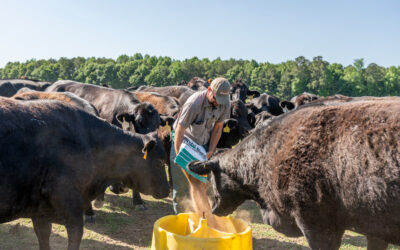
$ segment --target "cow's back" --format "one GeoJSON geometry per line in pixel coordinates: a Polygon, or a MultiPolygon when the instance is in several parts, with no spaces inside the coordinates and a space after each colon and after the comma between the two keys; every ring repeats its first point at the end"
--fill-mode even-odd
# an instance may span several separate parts
{"type": "Polygon", "coordinates": [[[39,202],[46,197],[46,192],[52,191],[46,189],[55,176],[59,176],[68,172],[76,172],[79,167],[81,175],[70,179],[71,185],[84,185],[88,178],[87,174],[91,167],[89,146],[86,137],[85,124],[90,124],[90,118],[98,119],[82,111],[57,101],[18,101],[0,97],[0,154],[0,189],[2,193],[2,199],[0,208],[1,222],[7,221],[33,211],[44,205],[39,202]],[[65,169],[66,166],[74,166],[75,169],[65,169]],[[82,162],[81,157],[86,163],[82,162]]]}
{"type": "MultiPolygon", "coordinates": [[[[294,209],[295,204],[311,204],[318,201],[326,206],[326,215],[331,210],[342,217],[343,224],[349,223],[356,231],[366,233],[369,229],[372,234],[385,230],[386,225],[400,224],[400,147],[400,101],[381,101],[371,100],[325,106],[321,105],[305,107],[277,118],[268,125],[269,129],[263,132],[261,128],[257,133],[263,133],[260,139],[268,135],[266,146],[271,152],[269,159],[261,158],[265,163],[273,168],[272,174],[263,173],[271,178],[273,184],[270,191],[279,193],[278,198],[291,200],[286,205],[286,210],[294,209]],[[266,132],[275,130],[271,133],[266,132]]],[[[400,235],[400,228],[392,229],[393,233],[400,235]]]]}

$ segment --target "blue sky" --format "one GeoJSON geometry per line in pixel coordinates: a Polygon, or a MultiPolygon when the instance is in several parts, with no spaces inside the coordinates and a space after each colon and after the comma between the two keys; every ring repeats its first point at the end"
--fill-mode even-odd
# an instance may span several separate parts
{"type": "Polygon", "coordinates": [[[364,58],[366,65],[373,62],[386,67],[400,64],[400,1],[394,0],[368,1],[309,1],[305,0],[257,1],[207,1],[173,1],[93,0],[25,1],[16,0],[8,1],[0,0],[0,67],[4,67],[7,62],[12,61],[24,62],[32,58],[41,59],[82,56],[116,58],[122,54],[132,55],[137,52],[154,56],[168,56],[179,60],[194,57],[214,59],[218,57],[222,59],[253,59],[259,62],[278,63],[304,56],[311,61],[314,56],[321,56],[330,63],[352,64],[355,58],[364,58]]]}

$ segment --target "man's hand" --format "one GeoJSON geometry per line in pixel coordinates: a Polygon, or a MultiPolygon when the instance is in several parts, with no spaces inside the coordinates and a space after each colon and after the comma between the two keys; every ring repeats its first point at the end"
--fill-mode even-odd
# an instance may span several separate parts
{"type": "Polygon", "coordinates": [[[207,160],[208,160],[212,157],[213,153],[214,152],[209,151],[208,153],[207,151],[207,160]]]}

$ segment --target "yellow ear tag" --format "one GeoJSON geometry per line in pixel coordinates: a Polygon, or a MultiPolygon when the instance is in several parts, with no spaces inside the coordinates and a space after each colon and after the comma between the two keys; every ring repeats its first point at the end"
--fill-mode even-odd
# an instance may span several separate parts
{"type": "Polygon", "coordinates": [[[145,150],[144,153],[143,159],[145,159],[146,161],[147,155],[147,150],[145,150]]]}
{"type": "Polygon", "coordinates": [[[254,95],[251,95],[247,97],[249,98],[247,99],[252,100],[254,97],[254,95]]]}
{"type": "Polygon", "coordinates": [[[123,117],[122,128],[124,130],[129,130],[130,125],[129,124],[125,119],[125,117],[123,117]]]}
{"type": "Polygon", "coordinates": [[[225,133],[229,133],[230,131],[230,129],[227,123],[226,125],[223,129],[224,134],[225,133]]]}
{"type": "Polygon", "coordinates": [[[165,132],[170,133],[171,133],[171,127],[169,126],[168,121],[166,121],[166,125],[164,125],[164,128],[163,126],[165,132]]]}

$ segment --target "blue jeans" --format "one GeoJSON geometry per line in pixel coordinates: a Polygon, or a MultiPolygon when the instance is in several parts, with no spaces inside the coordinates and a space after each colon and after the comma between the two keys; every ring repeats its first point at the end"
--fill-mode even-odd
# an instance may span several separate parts
{"type": "MultiPolygon", "coordinates": [[[[184,171],[180,166],[175,163],[174,164],[175,157],[176,159],[176,154],[174,146],[174,137],[172,137],[170,157],[171,175],[173,181],[172,194],[172,202],[174,213],[177,214],[185,211],[182,210],[184,209],[180,203],[186,198],[189,198],[190,195],[189,184],[187,179],[183,172],[184,171]]],[[[208,150],[208,144],[203,147],[207,150],[208,150]]]]}

